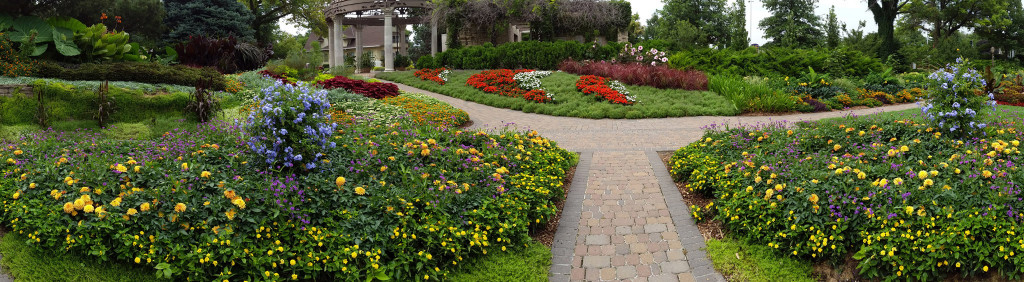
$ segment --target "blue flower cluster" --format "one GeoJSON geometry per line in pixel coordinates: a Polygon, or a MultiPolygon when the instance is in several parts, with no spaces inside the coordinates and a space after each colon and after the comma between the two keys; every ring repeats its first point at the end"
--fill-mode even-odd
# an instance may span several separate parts
{"type": "Polygon", "coordinates": [[[948,65],[944,68],[938,70],[928,76],[929,85],[927,101],[921,108],[923,114],[934,126],[957,137],[968,137],[976,133],[982,133],[988,125],[980,120],[980,116],[984,110],[985,106],[990,106],[994,111],[996,104],[993,93],[981,93],[987,84],[979,72],[967,66],[967,60],[957,59],[956,63],[948,65]]]}
{"type": "Polygon", "coordinates": [[[268,166],[282,168],[290,168],[297,167],[309,170],[315,169],[327,150],[337,146],[330,139],[336,128],[336,124],[330,122],[329,108],[331,106],[327,98],[327,91],[312,89],[301,83],[290,85],[277,81],[274,85],[263,89],[255,99],[258,106],[249,115],[245,126],[250,136],[247,146],[258,155],[263,157],[268,166]]]}

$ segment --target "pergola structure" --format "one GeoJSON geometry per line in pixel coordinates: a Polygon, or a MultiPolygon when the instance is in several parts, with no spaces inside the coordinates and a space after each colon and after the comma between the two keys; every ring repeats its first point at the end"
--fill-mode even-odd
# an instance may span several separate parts
{"type": "MultiPolygon", "coordinates": [[[[402,37],[404,33],[404,26],[423,23],[425,19],[421,17],[416,17],[400,14],[396,14],[396,10],[400,10],[412,8],[430,9],[429,0],[333,0],[324,12],[325,18],[327,18],[329,30],[329,63],[332,67],[344,65],[343,24],[354,28],[355,40],[355,58],[362,56],[362,27],[367,26],[384,26],[384,59],[385,71],[394,71],[394,51],[392,34],[396,25],[403,27],[400,31],[402,37]]],[[[438,26],[436,21],[431,20],[431,54],[437,54],[437,32],[438,26]]]]}

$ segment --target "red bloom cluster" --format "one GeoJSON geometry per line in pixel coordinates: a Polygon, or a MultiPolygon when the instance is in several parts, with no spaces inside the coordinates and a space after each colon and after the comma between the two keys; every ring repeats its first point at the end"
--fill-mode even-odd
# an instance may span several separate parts
{"type": "Polygon", "coordinates": [[[447,82],[439,76],[442,72],[448,70],[445,68],[440,68],[438,69],[420,69],[415,72],[414,75],[422,80],[434,81],[440,85],[443,85],[447,82]]]}
{"type": "Polygon", "coordinates": [[[629,101],[625,95],[607,86],[608,78],[591,75],[586,75],[580,77],[576,84],[577,89],[586,94],[590,94],[609,101],[616,104],[631,105],[634,103],[629,101]]]}
{"type": "Polygon", "coordinates": [[[338,76],[331,79],[325,80],[316,84],[326,89],[342,88],[355,93],[360,94],[366,97],[377,99],[382,99],[388,97],[399,96],[399,91],[397,85],[389,83],[376,82],[372,83],[361,80],[355,80],[342,76],[338,76]]]}
{"type": "Polygon", "coordinates": [[[262,70],[258,72],[258,73],[264,76],[268,76],[283,82],[284,83],[288,84],[295,85],[295,82],[290,81],[289,79],[281,75],[277,74],[274,73],[267,70],[262,70]]]}
{"type": "Polygon", "coordinates": [[[496,70],[486,70],[471,76],[467,81],[467,85],[474,87],[488,93],[495,93],[502,96],[521,98],[539,103],[550,102],[551,100],[543,90],[528,90],[520,88],[514,78],[515,74],[535,71],[533,70],[523,69],[517,70],[500,69],[496,70]]]}

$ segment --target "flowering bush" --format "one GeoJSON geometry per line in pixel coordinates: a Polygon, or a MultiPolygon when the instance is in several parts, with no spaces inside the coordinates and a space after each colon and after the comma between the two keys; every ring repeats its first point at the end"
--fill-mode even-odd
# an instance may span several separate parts
{"type": "Polygon", "coordinates": [[[593,95],[616,104],[631,105],[637,102],[636,97],[631,95],[621,83],[602,77],[590,75],[586,75],[580,77],[576,84],[576,88],[586,94],[593,95]]]}
{"type": "Polygon", "coordinates": [[[355,93],[374,99],[382,99],[388,97],[399,96],[399,91],[397,85],[390,83],[374,82],[370,82],[359,80],[350,79],[343,76],[339,76],[319,82],[315,85],[328,89],[342,88],[355,93]]]}
{"type": "Polygon", "coordinates": [[[441,85],[446,84],[451,73],[451,71],[445,68],[441,68],[437,69],[420,69],[416,71],[414,75],[419,78],[423,80],[433,81],[441,85]]]}
{"type": "Polygon", "coordinates": [[[1024,235],[1018,229],[1024,207],[1017,184],[1024,180],[1020,167],[1024,154],[1020,154],[1024,131],[1014,128],[993,128],[987,139],[951,140],[941,128],[910,120],[852,118],[838,121],[803,124],[793,127],[784,123],[735,128],[711,127],[701,140],[677,151],[670,162],[671,174],[692,189],[710,190],[714,201],[713,208],[699,210],[704,218],[713,217],[736,235],[767,245],[786,255],[815,260],[841,261],[851,254],[865,279],[893,279],[932,280],[953,275],[983,275],[987,272],[997,272],[1010,279],[1019,279],[1024,272],[1024,263],[1016,258],[1024,249],[1024,235]]]}
{"type": "Polygon", "coordinates": [[[593,75],[607,77],[632,85],[656,87],[662,89],[678,89],[707,91],[709,86],[709,78],[702,72],[694,70],[683,70],[675,69],[665,66],[653,66],[644,64],[628,63],[614,63],[602,61],[594,62],[581,62],[566,60],[559,65],[559,70],[569,73],[580,75],[593,75]]]}
{"type": "Polygon", "coordinates": [[[573,164],[575,156],[534,133],[505,131],[498,133],[451,131],[430,126],[347,123],[333,132],[332,140],[346,145],[326,149],[317,170],[301,176],[267,169],[262,156],[252,154],[242,129],[209,122],[193,130],[174,130],[153,141],[106,140],[89,131],[36,133],[0,145],[0,205],[5,211],[0,216],[10,230],[32,239],[27,243],[54,250],[67,250],[104,260],[144,265],[176,280],[229,281],[325,280],[340,281],[391,279],[397,281],[442,280],[449,271],[474,257],[508,251],[529,241],[529,232],[543,226],[556,212],[554,201],[564,196],[562,187],[566,171],[573,164]]]}
{"type": "Polygon", "coordinates": [[[952,135],[960,137],[967,137],[984,129],[988,125],[980,121],[979,115],[984,111],[984,106],[991,106],[993,110],[997,106],[992,93],[977,93],[984,89],[986,83],[979,72],[967,66],[967,60],[958,59],[955,64],[948,65],[944,68],[936,71],[929,76],[929,88],[927,92],[928,101],[923,105],[921,111],[933,125],[952,135]]]}
{"type": "Polygon", "coordinates": [[[532,81],[526,82],[528,86],[540,86],[539,78],[550,74],[550,72],[520,76],[521,74],[536,72],[533,70],[527,70],[523,69],[519,70],[500,69],[498,70],[487,70],[477,74],[470,76],[466,83],[468,85],[488,93],[495,93],[502,96],[517,98],[523,98],[530,101],[541,103],[549,102],[553,100],[553,96],[542,89],[525,89],[521,87],[521,83],[516,78],[518,75],[521,81],[532,81]]]}
{"type": "Polygon", "coordinates": [[[7,76],[11,77],[26,76],[32,75],[36,68],[37,63],[26,56],[20,51],[15,48],[13,43],[7,37],[4,33],[0,32],[0,76],[7,76]]]}
{"type": "Polygon", "coordinates": [[[247,143],[250,150],[262,157],[267,166],[290,168],[297,166],[305,171],[315,169],[326,150],[334,147],[336,143],[330,139],[336,125],[328,122],[330,117],[328,110],[331,106],[326,97],[327,92],[323,90],[313,90],[301,83],[295,86],[278,82],[274,86],[264,89],[258,100],[257,105],[248,116],[246,123],[247,132],[251,135],[247,143]]]}
{"type": "Polygon", "coordinates": [[[638,63],[640,64],[654,66],[667,63],[668,59],[665,52],[653,48],[649,48],[645,50],[645,46],[639,45],[634,46],[630,43],[624,44],[624,46],[617,59],[618,62],[625,63],[638,63]]]}
{"type": "Polygon", "coordinates": [[[459,126],[464,124],[469,121],[469,115],[464,111],[448,104],[428,96],[421,94],[412,94],[406,93],[398,96],[386,98],[381,101],[387,104],[397,106],[403,108],[408,112],[410,117],[416,124],[426,126],[433,126],[441,128],[446,128],[459,126]]]}

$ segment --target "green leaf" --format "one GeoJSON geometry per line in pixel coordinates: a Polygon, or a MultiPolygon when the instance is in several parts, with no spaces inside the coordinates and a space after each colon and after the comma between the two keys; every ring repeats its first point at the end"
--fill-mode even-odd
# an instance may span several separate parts
{"type": "Polygon", "coordinates": [[[376,275],[376,277],[375,277],[377,280],[386,281],[390,280],[390,276],[389,278],[384,271],[379,271],[376,275]]]}
{"type": "MultiPolygon", "coordinates": [[[[56,28],[53,32],[55,37],[54,43],[57,50],[61,55],[69,57],[79,55],[81,52],[77,45],[73,41],[65,40],[68,38],[68,34],[58,31],[56,28]]],[[[69,33],[71,31],[66,31],[69,33]]]]}
{"type": "Polygon", "coordinates": [[[47,49],[49,45],[47,44],[42,44],[40,45],[36,45],[31,55],[29,56],[38,56],[44,54],[47,49]]]}
{"type": "Polygon", "coordinates": [[[59,28],[63,28],[73,32],[76,32],[87,29],[87,26],[78,20],[70,17],[53,17],[46,20],[47,23],[54,27],[59,28]]]}
{"type": "Polygon", "coordinates": [[[39,32],[35,39],[35,43],[49,42],[53,40],[52,33],[53,27],[41,19],[41,18],[29,16],[23,16],[15,20],[13,26],[16,31],[20,31],[26,36],[30,35],[33,30],[39,32]]]}

